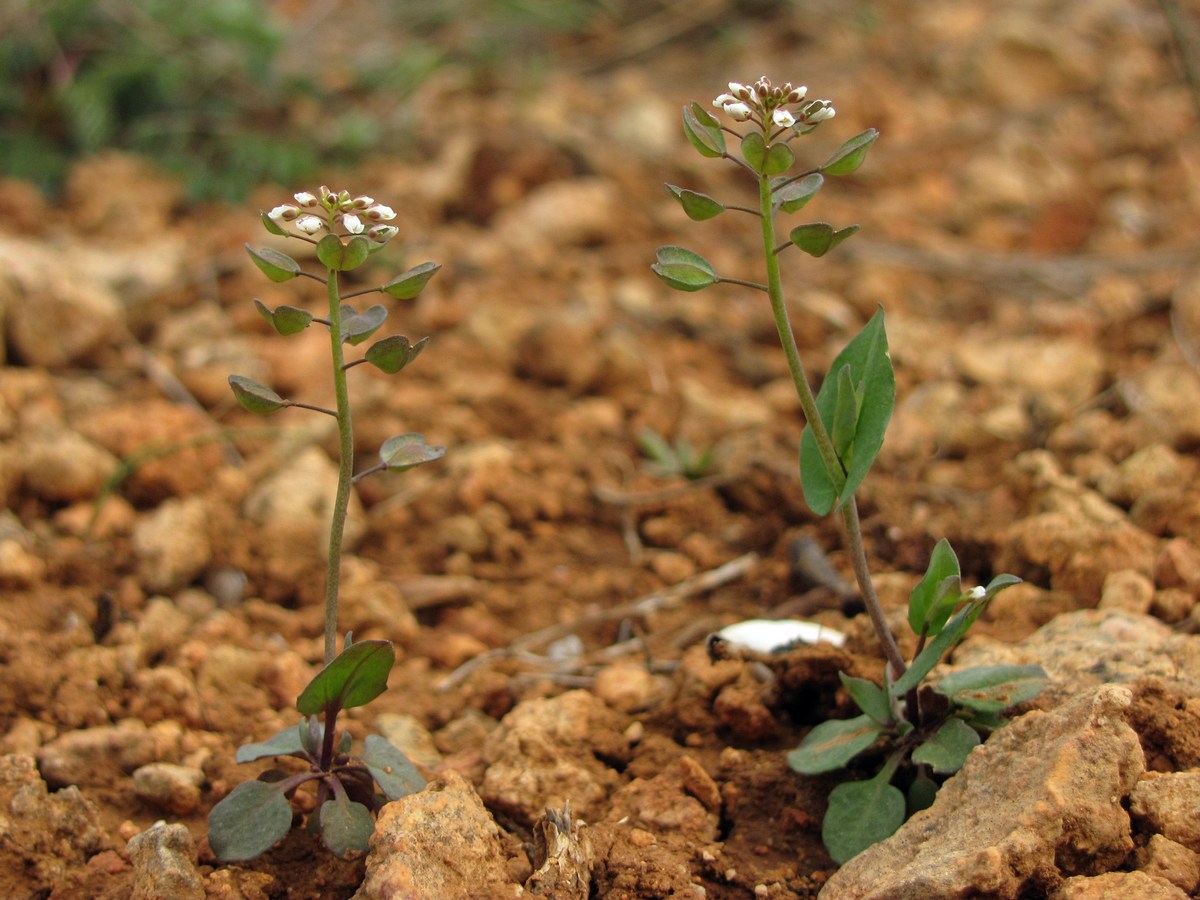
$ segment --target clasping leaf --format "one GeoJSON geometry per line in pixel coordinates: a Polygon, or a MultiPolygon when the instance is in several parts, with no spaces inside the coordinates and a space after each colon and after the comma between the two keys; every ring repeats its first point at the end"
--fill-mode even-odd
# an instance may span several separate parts
{"type": "Polygon", "coordinates": [[[726,147],[724,135],[716,118],[696,102],[683,109],[683,126],[685,134],[689,141],[702,156],[713,158],[725,156],[726,147]]]}
{"type": "Polygon", "coordinates": [[[383,640],[359,641],[345,649],[317,674],[297,699],[296,707],[302,715],[318,715],[333,709],[337,710],[362,706],[386,691],[388,675],[395,661],[395,652],[391,643],[383,640]]]}

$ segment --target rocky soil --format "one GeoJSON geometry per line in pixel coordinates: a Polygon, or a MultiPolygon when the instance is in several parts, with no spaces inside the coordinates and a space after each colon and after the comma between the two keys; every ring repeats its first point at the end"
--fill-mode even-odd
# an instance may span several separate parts
{"type": "Polygon", "coordinates": [[[404,748],[430,779],[429,789],[386,807],[366,859],[334,860],[301,830],[252,863],[218,865],[206,843],[207,810],[259,767],[234,765],[234,749],[294,722],[294,699],[321,661],[323,540],[337,443],[329,422],[298,409],[255,419],[234,405],[225,378],[239,372],[315,404],[331,397],[322,335],[276,336],[250,301],[321,308],[321,292],[266,282],[247,261],[241,243],[269,244],[255,214],[312,185],[265,186],[241,207],[194,206],[147,161],[107,154],[78,164],[61,199],[8,180],[0,229],[0,497],[0,895],[16,898],[587,898],[1188,897],[1200,882],[1200,480],[1200,277],[1193,268],[1200,213],[1200,128],[1167,17],[1152,0],[798,4],[771,17],[697,3],[699,27],[670,39],[644,25],[580,40],[540,82],[474,91],[457,70],[439,72],[423,94],[422,158],[389,158],[321,179],[402,209],[400,236],[361,279],[365,287],[427,258],[445,266],[418,301],[395,304],[387,327],[432,343],[400,378],[352,370],[362,464],[390,434],[417,430],[448,449],[443,463],[359,482],[348,538],[341,628],[398,645],[390,692],[346,718],[356,737],[376,730],[404,748]],[[952,663],[1041,662],[1053,683],[896,835],[838,869],[822,849],[819,826],[834,777],[799,777],[783,757],[817,721],[851,713],[836,671],[880,678],[879,648],[841,581],[850,575],[836,529],[804,507],[794,457],[802,424],[764,300],[737,287],[673,294],[648,271],[658,244],[691,245],[723,271],[755,279],[753,230],[733,215],[693,224],[660,185],[672,181],[737,203],[746,187],[731,167],[696,157],[681,136],[679,107],[765,74],[834,100],[839,116],[803,142],[815,161],[867,126],[883,135],[859,174],[830,184],[803,214],[863,230],[824,260],[785,260],[798,343],[817,373],[882,303],[897,371],[899,402],[879,463],[860,494],[869,553],[899,632],[906,600],[938,538],[951,538],[971,584],[1008,570],[1026,581],[999,597],[952,663]],[[705,636],[743,618],[803,617],[847,634],[847,642],[713,660],[705,636]],[[715,469],[698,481],[649,472],[636,444],[643,428],[716,450],[715,469]],[[831,580],[795,563],[816,549],[840,576],[831,580]]]}

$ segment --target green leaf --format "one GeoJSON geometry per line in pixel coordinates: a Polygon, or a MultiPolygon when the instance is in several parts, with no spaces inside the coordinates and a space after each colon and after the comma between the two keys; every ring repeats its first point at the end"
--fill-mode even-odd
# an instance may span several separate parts
{"type": "Polygon", "coordinates": [[[383,292],[397,299],[405,300],[414,298],[422,291],[425,286],[440,269],[442,265],[432,262],[425,262],[405,271],[391,280],[381,288],[383,292]]]}
{"type": "Polygon", "coordinates": [[[336,271],[347,271],[355,269],[366,260],[370,252],[370,241],[363,235],[353,235],[343,243],[343,238],[333,234],[327,234],[318,241],[316,248],[318,259],[329,269],[336,271]]]}
{"type": "Polygon", "coordinates": [[[387,317],[387,310],[384,306],[376,304],[359,313],[348,305],[341,305],[342,331],[343,341],[352,345],[357,345],[367,340],[380,328],[387,317]]]}
{"type": "Polygon", "coordinates": [[[390,800],[395,800],[421,790],[426,786],[426,781],[408,757],[384,738],[378,735],[371,734],[366,737],[364,753],[361,758],[380,787],[390,800]]]}
{"type": "Polygon", "coordinates": [[[835,374],[836,388],[834,410],[830,431],[830,436],[839,459],[849,468],[851,454],[861,406],[861,392],[855,384],[849,365],[845,365],[835,374]]]}
{"type": "Polygon", "coordinates": [[[981,742],[979,734],[970,726],[959,718],[950,718],[942,724],[934,734],[914,750],[911,757],[914,763],[927,764],[936,774],[952,774],[960,770],[969,753],[981,742]]]}
{"type": "Polygon", "coordinates": [[[269,321],[279,334],[286,336],[300,332],[309,326],[313,319],[313,315],[305,310],[286,305],[282,305],[272,310],[256,298],[254,302],[260,314],[269,321]]]}
{"type": "Polygon", "coordinates": [[[386,691],[388,675],[395,661],[395,652],[391,643],[383,640],[359,641],[345,649],[318,673],[300,695],[295,706],[303,715],[318,715],[332,709],[337,710],[362,706],[386,691]]]}
{"type": "Polygon", "coordinates": [[[881,726],[887,727],[893,722],[889,697],[885,691],[869,680],[847,675],[843,672],[838,672],[839,679],[856,704],[870,719],[881,726]]]}
{"type": "Polygon", "coordinates": [[[235,759],[237,763],[246,763],[272,756],[285,756],[304,752],[305,748],[302,738],[301,730],[305,727],[303,723],[298,726],[290,726],[280,731],[265,741],[241,745],[236,752],[235,759]]]}
{"type": "Polygon", "coordinates": [[[927,808],[934,802],[939,785],[923,771],[920,769],[909,786],[906,797],[906,813],[909,818],[920,810],[927,808]]]}
{"type": "Polygon", "coordinates": [[[832,720],[821,723],[812,729],[797,748],[789,752],[787,758],[790,767],[799,773],[809,775],[818,774],[842,768],[853,758],[871,746],[884,730],[865,714],[846,720],[832,720]]]}
{"type": "Polygon", "coordinates": [[[280,785],[259,781],[248,781],[237,786],[211,810],[208,821],[210,846],[218,859],[228,862],[246,860],[258,856],[286,836],[291,827],[293,814],[291,806],[280,785]]]}
{"type": "Polygon", "coordinates": [[[336,856],[345,857],[348,853],[356,851],[366,852],[369,848],[369,840],[374,830],[374,821],[370,811],[365,805],[350,800],[343,793],[322,804],[319,813],[319,818],[322,840],[326,847],[336,856]]]}
{"type": "Polygon", "coordinates": [[[994,577],[985,588],[985,595],[987,599],[990,599],[1003,590],[1017,584],[1022,583],[1022,579],[1014,575],[1005,573],[994,577]]]}
{"type": "Polygon", "coordinates": [[[835,230],[827,223],[820,222],[798,226],[791,231],[790,236],[791,242],[804,252],[814,257],[821,257],[858,231],[860,226],[856,225],[847,226],[841,229],[835,230]]]}
{"type": "MultiPolygon", "coordinates": [[[[834,360],[830,372],[839,372],[847,365],[850,369],[850,379],[861,392],[862,400],[854,435],[852,459],[846,460],[846,473],[827,471],[809,426],[801,436],[800,466],[804,496],[811,509],[819,515],[825,515],[847,501],[865,478],[881,447],[895,402],[895,378],[889,354],[882,307],[834,360]]],[[[836,407],[838,378],[826,378],[817,397],[817,406],[826,428],[831,430],[836,407]]]]}
{"type": "Polygon", "coordinates": [[[367,362],[388,374],[396,374],[415,359],[429,342],[430,337],[424,337],[415,344],[411,344],[406,336],[394,335],[370,345],[364,356],[367,362]]]}
{"type": "Polygon", "coordinates": [[[952,588],[956,594],[960,591],[956,586],[961,571],[959,562],[948,540],[943,538],[937,542],[931,554],[926,573],[910,594],[908,618],[911,629],[918,635],[924,634],[931,637],[937,634],[948,620],[952,607],[945,611],[945,618],[940,622],[931,622],[930,615],[937,600],[946,595],[952,588]]]}
{"type": "Polygon", "coordinates": [[[958,643],[986,607],[987,599],[972,600],[952,617],[943,629],[917,656],[902,677],[892,684],[888,693],[893,697],[901,696],[911,689],[917,686],[951,648],[958,643]]]}
{"type": "Polygon", "coordinates": [[[296,277],[301,271],[299,264],[293,258],[271,248],[254,249],[249,244],[245,244],[246,249],[255,265],[271,280],[275,282],[284,282],[296,277]]]}
{"type": "Polygon", "coordinates": [[[231,375],[228,380],[236,399],[243,408],[251,412],[260,413],[271,413],[292,405],[291,401],[286,400],[269,388],[243,376],[231,375]]]}
{"type": "Polygon", "coordinates": [[[698,103],[694,102],[689,106],[683,108],[683,129],[688,140],[702,156],[713,158],[725,156],[726,147],[724,135],[717,120],[698,103]]]}
{"type": "Polygon", "coordinates": [[[381,447],[379,453],[380,459],[390,471],[403,471],[425,463],[441,459],[445,453],[445,447],[426,444],[424,436],[416,432],[390,437],[381,447]]]}
{"type": "Polygon", "coordinates": [[[751,131],[742,138],[741,145],[741,152],[746,163],[757,172],[762,173],[767,153],[765,141],[762,134],[756,131],[751,131]]]}
{"type": "Polygon", "coordinates": [[[872,779],[839,784],[830,794],[822,828],[822,839],[831,857],[839,866],[874,844],[891,836],[903,824],[905,816],[905,798],[899,789],[890,784],[891,770],[889,766],[872,779]]]}
{"type": "Polygon", "coordinates": [[[778,208],[789,213],[795,212],[804,207],[821,188],[824,182],[823,176],[814,172],[798,180],[790,181],[774,193],[773,201],[778,208]]]}
{"type": "Polygon", "coordinates": [[[935,685],[935,689],[946,696],[956,705],[984,713],[998,713],[1017,704],[1036,697],[1046,686],[1049,677],[1040,665],[994,665],[971,668],[949,674],[935,685]]]}
{"type": "Polygon", "coordinates": [[[769,147],[763,164],[762,173],[768,176],[777,175],[787,171],[795,161],[795,156],[786,143],[776,143],[769,147]]]}
{"type": "Polygon", "coordinates": [[[686,214],[695,221],[703,221],[713,218],[726,210],[725,206],[708,195],[679,187],[671,184],[666,184],[667,189],[680,203],[686,214]]]}
{"type": "Polygon", "coordinates": [[[702,256],[686,248],[675,246],[664,246],[658,248],[656,255],[657,262],[651,266],[652,270],[665,282],[674,289],[691,292],[697,291],[717,282],[719,279],[712,267],[702,256]]]}
{"type": "Polygon", "coordinates": [[[849,174],[858,169],[864,160],[870,148],[879,136],[879,132],[873,128],[865,131],[845,142],[834,153],[819,169],[824,174],[838,176],[849,174]]]}
{"type": "Polygon", "coordinates": [[[288,236],[288,232],[274,221],[270,217],[265,211],[260,211],[260,218],[265,228],[272,234],[279,236],[288,236]]]}

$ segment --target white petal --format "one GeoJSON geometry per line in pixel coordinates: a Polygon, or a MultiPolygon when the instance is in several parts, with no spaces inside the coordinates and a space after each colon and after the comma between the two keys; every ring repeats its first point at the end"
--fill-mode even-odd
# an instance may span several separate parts
{"type": "Polygon", "coordinates": [[[796,643],[814,644],[823,641],[839,647],[844,645],[846,638],[841,632],[808,621],[751,619],[728,626],[715,633],[716,637],[752,651],[764,653],[778,652],[796,643]]]}
{"type": "Polygon", "coordinates": [[[386,225],[374,225],[368,232],[369,239],[377,243],[385,243],[392,239],[398,232],[399,229],[394,226],[386,225]]]}
{"type": "Polygon", "coordinates": [[[715,98],[712,105],[718,107],[723,107],[727,104],[737,102],[737,98],[732,94],[728,93],[724,93],[715,98]]]}
{"type": "Polygon", "coordinates": [[[366,217],[376,221],[389,221],[395,218],[396,214],[392,208],[382,204],[376,204],[367,209],[365,212],[366,217]]]}
{"type": "Polygon", "coordinates": [[[772,115],[773,122],[778,126],[783,127],[789,127],[795,123],[795,117],[788,110],[781,108],[777,108],[772,115]]]}
{"type": "Polygon", "coordinates": [[[752,109],[748,104],[740,102],[725,104],[724,111],[731,117],[737,121],[746,121],[752,116],[752,109]]]}
{"type": "Polygon", "coordinates": [[[321,219],[315,216],[307,215],[300,218],[296,221],[296,227],[308,234],[314,234],[321,229],[322,225],[321,219]]]}
{"type": "Polygon", "coordinates": [[[364,229],[364,225],[357,215],[345,214],[341,219],[343,227],[351,234],[358,234],[362,233],[364,229]]]}

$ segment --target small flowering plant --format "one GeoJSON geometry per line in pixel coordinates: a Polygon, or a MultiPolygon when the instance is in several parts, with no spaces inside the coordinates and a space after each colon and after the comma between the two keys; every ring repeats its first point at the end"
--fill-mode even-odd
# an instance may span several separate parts
{"type": "Polygon", "coordinates": [[[790,248],[820,258],[857,232],[859,227],[816,222],[793,226],[784,242],[776,237],[778,215],[796,213],[810,202],[829,178],[856,172],[879,135],[871,128],[845,141],[823,164],[796,172],[792,142],[837,115],[829,100],[808,100],[806,87],[775,86],[765,77],[750,85],[733,82],[712,103],[742,129],[731,128],[695,101],[682,110],[685,137],[702,156],[732,161],[758,186],[756,206],[727,205],[707,195],[673,185],[666,186],[692,220],[703,221],[733,210],[759,220],[766,283],[720,275],[702,255],[680,246],[659,247],[653,271],[673,289],[691,292],[726,282],[765,292],[806,422],[798,455],[805,501],[817,515],[838,515],[860,593],[887,662],[880,684],[841,673],[842,684],[862,715],[821,723],[787,756],[792,769],[806,775],[838,770],[869,750],[885,758],[878,774],[867,780],[843,782],[831,792],[821,834],[831,857],[839,864],[895,832],[909,815],[931,803],[940,779],[956,772],[984,734],[1003,724],[1003,711],[1040,693],[1046,676],[1039,666],[991,666],[960,671],[928,686],[925,678],[965,635],[997,593],[1021,580],[1006,573],[964,592],[958,559],[945,539],[936,544],[927,571],[909,598],[908,622],[918,639],[914,658],[906,661],[886,620],[868,566],[855,495],[879,453],[895,403],[895,381],[881,308],[835,359],[818,392],[811,388],[785,304],[779,257],[790,248]]]}
{"type": "Polygon", "coordinates": [[[396,652],[387,640],[354,641],[349,633],[337,652],[337,616],[343,534],[353,481],[380,470],[401,471],[442,458],[445,448],[427,445],[421,434],[401,434],[388,439],[379,450],[379,462],[355,475],[353,429],[346,371],[365,362],[389,374],[397,374],[419,355],[429,338],[413,343],[398,334],[372,342],[358,359],[345,361],[345,344],[355,348],[369,340],[386,321],[387,309],[378,304],[360,312],[342,300],[375,291],[400,300],[416,297],[441,266],[429,261],[406,271],[380,286],[341,295],[339,275],[357,268],[396,236],[395,211],[371,198],[321,187],[317,193],[295,193],[295,203],[282,204],[261,217],[270,234],[311,243],[325,273],[307,273],[294,258],[271,248],[247,249],[255,265],[275,283],[303,277],[326,284],[329,313],[325,319],[286,304],[273,309],[256,300],[257,309],[281,336],[295,335],[315,323],[329,330],[335,409],[285,399],[270,388],[238,374],[228,380],[241,407],[265,415],[293,405],[325,414],[337,420],[340,451],[339,477],[330,528],[325,598],[324,667],[300,694],[296,706],[303,719],[262,742],[243,745],[235,757],[240,764],[269,757],[292,756],[305,763],[301,772],[270,769],[253,781],[242,783],[212,808],[209,819],[209,842],[217,858],[227,861],[250,859],[264,852],[290,831],[294,813],[289,799],[302,784],[316,782],[316,805],[308,825],[336,855],[365,850],[374,827],[373,816],[387,799],[396,799],[425,787],[423,778],[408,759],[380,735],[367,736],[362,754],[352,755],[350,735],[335,728],[340,710],[368,704],[385,690],[396,652]]]}

